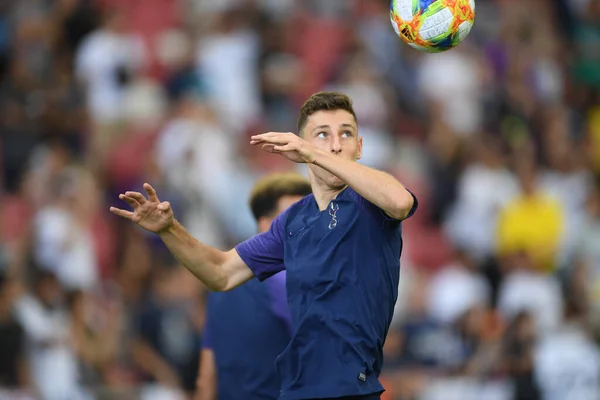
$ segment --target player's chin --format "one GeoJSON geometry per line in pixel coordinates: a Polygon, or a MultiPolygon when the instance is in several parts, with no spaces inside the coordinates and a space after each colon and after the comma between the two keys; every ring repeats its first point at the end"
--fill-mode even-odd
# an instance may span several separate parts
{"type": "Polygon", "coordinates": [[[322,168],[317,166],[309,166],[309,168],[314,175],[315,178],[321,182],[322,182],[329,188],[334,190],[344,188],[345,184],[340,178],[334,175],[322,168]]]}
{"type": "Polygon", "coordinates": [[[344,187],[345,186],[345,182],[344,182],[338,177],[334,175],[330,175],[329,179],[327,179],[328,186],[333,189],[340,189],[344,187]]]}

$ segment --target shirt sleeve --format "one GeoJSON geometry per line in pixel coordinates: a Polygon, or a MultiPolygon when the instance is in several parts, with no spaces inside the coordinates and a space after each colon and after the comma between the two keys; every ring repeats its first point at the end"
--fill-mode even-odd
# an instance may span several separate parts
{"type": "Polygon", "coordinates": [[[287,217],[287,211],[280,214],[272,223],[269,230],[263,233],[257,235],[239,244],[235,248],[240,257],[253,272],[256,277],[261,281],[285,269],[284,262],[284,243],[283,241],[285,221],[287,217]]]}
{"type": "Polygon", "coordinates": [[[267,285],[267,289],[269,293],[271,302],[270,301],[272,311],[276,317],[284,321],[289,330],[290,334],[292,333],[291,317],[287,301],[286,280],[286,271],[281,272],[276,274],[269,279],[265,280],[264,284],[267,285]]]}
{"type": "Polygon", "coordinates": [[[406,189],[411,195],[413,198],[414,202],[412,207],[405,219],[407,219],[414,215],[418,207],[418,200],[416,196],[413,192],[408,189],[406,189]]]}
{"type": "MultiPolygon", "coordinates": [[[[387,215],[384,210],[383,210],[372,203],[365,199],[357,193],[353,192],[359,205],[364,209],[369,212],[372,216],[382,227],[386,225],[393,224],[397,224],[402,221],[393,218],[387,215]]],[[[409,218],[414,215],[418,207],[418,202],[417,198],[414,193],[407,189],[406,189],[412,196],[414,201],[413,205],[404,220],[409,218]]]]}

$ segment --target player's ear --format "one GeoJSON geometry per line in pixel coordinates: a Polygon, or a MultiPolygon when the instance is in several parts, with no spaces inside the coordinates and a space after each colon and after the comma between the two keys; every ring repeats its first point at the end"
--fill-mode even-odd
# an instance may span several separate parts
{"type": "Polygon", "coordinates": [[[359,160],[362,158],[363,140],[363,139],[360,135],[357,139],[357,152],[356,159],[359,160]]]}

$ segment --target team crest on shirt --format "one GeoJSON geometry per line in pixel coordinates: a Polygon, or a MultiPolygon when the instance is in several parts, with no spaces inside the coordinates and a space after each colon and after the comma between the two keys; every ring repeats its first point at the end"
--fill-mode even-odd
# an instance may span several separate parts
{"type": "Polygon", "coordinates": [[[329,210],[329,214],[331,218],[328,228],[330,229],[334,229],[337,225],[337,216],[336,214],[339,209],[339,205],[332,202],[330,205],[329,210]]]}

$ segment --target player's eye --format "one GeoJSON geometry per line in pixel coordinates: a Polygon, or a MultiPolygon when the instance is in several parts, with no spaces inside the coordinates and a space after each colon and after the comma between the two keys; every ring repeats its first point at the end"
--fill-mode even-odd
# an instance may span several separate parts
{"type": "Polygon", "coordinates": [[[350,131],[344,131],[342,134],[342,136],[347,138],[352,136],[352,132],[350,131]]]}
{"type": "Polygon", "coordinates": [[[318,138],[322,138],[323,139],[327,137],[327,132],[319,132],[317,135],[318,138]]]}

